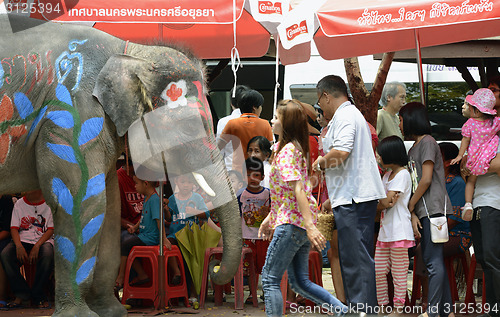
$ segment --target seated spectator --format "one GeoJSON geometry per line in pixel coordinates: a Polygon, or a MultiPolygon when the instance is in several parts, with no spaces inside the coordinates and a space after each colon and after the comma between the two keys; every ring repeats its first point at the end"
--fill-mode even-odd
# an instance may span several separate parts
{"type": "MultiPolygon", "coordinates": [[[[167,221],[171,221],[168,238],[171,244],[178,245],[178,244],[175,234],[187,225],[191,225],[193,223],[199,223],[200,219],[203,219],[209,221],[210,215],[203,198],[198,193],[194,192],[194,181],[189,174],[177,176],[174,181],[178,191],[176,192],[168,198],[168,209],[166,212],[167,221]]],[[[192,303],[196,303],[198,294],[197,295],[193,284],[192,279],[190,274],[186,274],[186,280],[189,290],[189,301],[192,303]]],[[[170,269],[177,271],[180,279],[180,271],[177,262],[168,263],[170,269]]],[[[184,272],[190,272],[187,267],[184,272]]]]}
{"type": "Polygon", "coordinates": [[[223,149],[227,143],[232,142],[233,146],[233,156],[232,169],[235,169],[244,175],[243,170],[244,161],[247,157],[247,154],[242,152],[246,150],[249,140],[255,136],[261,135],[265,137],[271,142],[273,141],[273,136],[271,127],[268,121],[259,118],[264,101],[263,97],[257,90],[248,90],[243,92],[238,103],[242,114],[239,118],[233,119],[228,122],[223,130],[217,143],[219,149],[223,149]],[[241,145],[242,151],[235,151],[241,145]]]}
{"type": "Polygon", "coordinates": [[[45,202],[41,189],[25,193],[27,194],[16,202],[13,209],[10,227],[12,240],[3,250],[1,254],[1,261],[16,299],[6,306],[10,309],[23,307],[23,301],[32,300],[32,304],[37,308],[51,308],[44,293],[44,288],[48,281],[53,268],[54,255],[53,244],[53,238],[54,228],[52,214],[51,210],[45,202]],[[32,265],[36,265],[36,273],[33,286],[30,288],[27,282],[21,274],[19,267],[28,263],[32,265]]]}
{"type": "MultiPolygon", "coordinates": [[[[5,247],[11,240],[10,226],[12,214],[13,206],[14,206],[12,198],[10,195],[4,195],[0,197],[0,254],[5,247]]],[[[7,277],[0,260],[0,310],[7,308],[6,295],[8,285],[7,281],[7,277]]]]}
{"type": "MultiPolygon", "coordinates": [[[[135,246],[153,246],[159,244],[160,232],[160,199],[155,189],[157,182],[144,181],[134,176],[135,187],[138,193],[144,195],[143,210],[140,221],[133,225],[129,224],[127,229],[128,233],[121,238],[121,255],[119,272],[115,284],[115,293],[123,287],[124,281],[127,258],[131,250],[135,246]]],[[[130,285],[140,285],[149,283],[150,279],[144,270],[139,260],[135,259],[132,266],[137,275],[130,283],[130,285]]],[[[171,249],[170,243],[164,234],[162,238],[165,246],[169,249],[171,249]]]]}
{"type": "Polygon", "coordinates": [[[135,174],[131,160],[128,163],[118,168],[117,172],[120,195],[121,203],[121,229],[122,235],[126,235],[128,227],[135,225],[140,221],[144,198],[144,195],[138,193],[135,188],[135,183],[133,178],[135,174]]]}

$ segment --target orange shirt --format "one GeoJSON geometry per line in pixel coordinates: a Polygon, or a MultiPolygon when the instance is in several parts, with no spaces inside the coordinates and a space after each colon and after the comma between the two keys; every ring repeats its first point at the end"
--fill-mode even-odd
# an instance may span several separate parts
{"type": "MultiPolygon", "coordinates": [[[[263,136],[271,142],[273,141],[273,136],[271,127],[268,121],[260,118],[252,113],[244,113],[238,118],[228,121],[220,137],[222,139],[227,142],[232,141],[233,147],[233,165],[232,169],[235,169],[243,173],[243,167],[244,161],[247,157],[246,149],[249,141],[256,136],[263,136]],[[241,150],[237,148],[241,145],[241,150]]],[[[247,174],[243,174],[244,178],[247,174]]]]}

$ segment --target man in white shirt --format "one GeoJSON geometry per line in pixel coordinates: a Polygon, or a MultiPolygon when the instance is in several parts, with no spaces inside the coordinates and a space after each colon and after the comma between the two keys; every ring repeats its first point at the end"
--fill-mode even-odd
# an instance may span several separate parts
{"type": "MultiPolygon", "coordinates": [[[[216,130],[217,141],[218,141],[223,130],[227,123],[231,120],[237,118],[241,117],[241,110],[239,109],[238,102],[241,95],[244,91],[250,90],[249,86],[242,85],[238,85],[231,90],[231,103],[232,113],[229,115],[220,119],[217,124],[217,132],[216,130]],[[235,95],[233,98],[233,89],[235,89],[235,95]]],[[[233,147],[231,142],[228,142],[225,146],[221,151],[221,153],[223,156],[227,170],[231,170],[232,168],[233,147]]],[[[237,150],[242,150],[238,148],[237,150]]],[[[247,149],[242,149],[245,151],[247,149]]]]}
{"type": "Polygon", "coordinates": [[[323,111],[325,118],[330,121],[328,125],[327,132],[322,140],[325,153],[324,157],[320,157],[312,164],[315,170],[324,170],[326,183],[338,230],[339,251],[340,263],[347,302],[361,311],[369,312],[377,306],[374,261],[373,257],[374,249],[373,239],[376,208],[379,199],[386,197],[372,147],[370,130],[365,119],[357,108],[349,101],[346,84],[339,76],[330,75],[323,78],[317,83],[318,104],[323,111]]]}

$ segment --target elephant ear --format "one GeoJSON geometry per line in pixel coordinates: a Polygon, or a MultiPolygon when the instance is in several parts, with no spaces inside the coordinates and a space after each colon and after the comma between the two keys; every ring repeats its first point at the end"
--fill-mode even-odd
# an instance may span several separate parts
{"type": "Polygon", "coordinates": [[[125,55],[113,55],[106,63],[99,73],[93,92],[93,94],[101,104],[104,110],[114,123],[118,134],[121,137],[126,134],[128,129],[134,121],[138,119],[146,111],[148,103],[150,104],[150,93],[152,90],[152,83],[149,79],[153,70],[152,63],[142,59],[125,55]]]}

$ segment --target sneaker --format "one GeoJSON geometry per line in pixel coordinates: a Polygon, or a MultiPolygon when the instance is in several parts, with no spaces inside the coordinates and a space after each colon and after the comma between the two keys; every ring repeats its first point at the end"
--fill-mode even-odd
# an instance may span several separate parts
{"type": "Polygon", "coordinates": [[[198,300],[196,297],[192,297],[188,299],[190,306],[192,306],[195,310],[199,309],[199,305],[198,300]]]}

